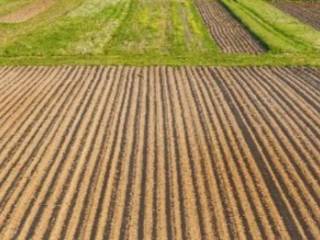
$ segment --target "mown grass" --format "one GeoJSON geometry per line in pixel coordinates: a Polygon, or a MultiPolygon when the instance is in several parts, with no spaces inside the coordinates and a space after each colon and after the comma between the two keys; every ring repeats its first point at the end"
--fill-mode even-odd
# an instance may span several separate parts
{"type": "Polygon", "coordinates": [[[209,52],[214,53],[216,48],[201,20],[194,8],[191,0],[159,0],[155,1],[147,0],[111,0],[107,1],[103,0],[96,0],[97,8],[85,6],[88,2],[92,5],[92,1],[85,0],[79,8],[61,17],[53,23],[46,25],[42,25],[31,31],[19,34],[20,29],[16,28],[17,35],[0,44],[0,55],[10,57],[27,56],[95,55],[123,55],[129,53],[134,54],[157,55],[180,55],[197,51],[205,53],[209,52]],[[81,13],[86,10],[89,10],[86,14],[81,13]],[[81,14],[77,14],[79,10],[81,14]]]}
{"type": "Polygon", "coordinates": [[[183,55],[187,53],[193,53],[198,52],[215,54],[217,49],[208,32],[194,8],[192,0],[132,0],[131,7],[128,15],[115,35],[110,43],[106,45],[105,49],[107,54],[114,55],[126,55],[129,53],[133,55],[142,54],[146,56],[165,55],[170,56],[183,55]]]}
{"type": "MultiPolygon", "coordinates": [[[[32,35],[39,29],[53,26],[58,20],[62,18],[72,10],[80,6],[85,0],[67,0],[69,1],[61,0],[56,0],[54,5],[52,6],[46,11],[25,22],[21,23],[16,23],[12,24],[6,23],[0,23],[0,48],[2,49],[9,44],[15,42],[19,42],[24,36],[32,35]]],[[[4,7],[5,5],[1,5],[0,9],[4,7]]]]}
{"type": "Polygon", "coordinates": [[[102,0],[97,0],[95,5],[92,1],[87,0],[82,3],[87,6],[84,8],[80,5],[71,12],[64,15],[54,22],[52,24],[40,26],[36,29],[32,31],[32,34],[23,34],[13,41],[1,46],[0,51],[1,55],[8,56],[46,56],[69,55],[78,55],[84,53],[103,53],[103,47],[99,41],[106,41],[113,31],[113,25],[116,29],[116,21],[121,19],[120,15],[127,11],[129,0],[120,0],[115,3],[112,0],[103,5],[101,4],[102,0]]]}
{"type": "Polygon", "coordinates": [[[271,5],[261,0],[252,1],[246,0],[233,1],[229,0],[221,0],[247,27],[254,34],[270,49],[268,53],[256,56],[243,54],[239,55],[228,55],[221,53],[211,36],[192,0],[71,0],[67,1],[57,0],[56,4],[47,11],[24,23],[16,24],[0,24],[0,65],[35,65],[92,64],[160,65],[210,65],[233,66],[264,65],[305,65],[320,66],[320,56],[316,39],[320,33],[278,10],[273,13],[266,13],[268,9],[275,10],[271,5]],[[301,34],[304,28],[306,36],[298,36],[295,31],[301,34]]]}
{"type": "Polygon", "coordinates": [[[208,66],[311,66],[320,67],[320,58],[318,54],[309,54],[307,55],[290,53],[286,54],[275,54],[267,53],[262,56],[254,55],[241,55],[237,54],[233,55],[219,54],[214,55],[194,54],[177,56],[159,55],[160,54],[153,55],[149,54],[149,55],[140,54],[136,55],[130,54],[124,55],[118,55],[72,56],[61,56],[41,57],[37,56],[21,57],[0,57],[0,65],[33,65],[37,66],[50,65],[118,65],[141,66],[170,65],[168,66],[201,66],[199,65],[208,66]]]}

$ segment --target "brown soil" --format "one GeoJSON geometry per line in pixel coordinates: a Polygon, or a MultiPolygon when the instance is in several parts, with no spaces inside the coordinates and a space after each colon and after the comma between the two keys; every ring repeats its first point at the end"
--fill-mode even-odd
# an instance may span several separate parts
{"type": "Polygon", "coordinates": [[[228,239],[316,239],[320,234],[320,86],[319,69],[307,68],[262,68],[152,67],[148,68],[120,67],[4,67],[0,69],[0,239],[228,239]]]}
{"type": "Polygon", "coordinates": [[[303,22],[309,24],[315,28],[319,30],[320,30],[320,2],[309,2],[289,1],[275,1],[274,3],[277,7],[283,11],[288,13],[297,18],[303,22]]]}
{"type": "Polygon", "coordinates": [[[7,15],[3,16],[0,17],[0,22],[5,23],[17,23],[26,21],[32,18],[45,11],[51,6],[53,5],[55,1],[53,0],[38,0],[18,10],[7,15]]]}
{"type": "Polygon", "coordinates": [[[237,19],[233,17],[229,11],[217,0],[210,1],[204,0],[197,0],[196,4],[201,14],[213,37],[221,49],[225,53],[253,53],[257,54],[265,51],[264,47],[251,35],[237,19]]]}

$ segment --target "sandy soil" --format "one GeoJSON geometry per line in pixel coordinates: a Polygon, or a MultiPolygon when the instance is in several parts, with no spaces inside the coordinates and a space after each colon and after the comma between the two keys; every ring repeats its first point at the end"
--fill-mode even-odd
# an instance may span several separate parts
{"type": "Polygon", "coordinates": [[[220,3],[216,0],[211,1],[203,0],[197,0],[195,2],[205,22],[209,29],[212,36],[218,45],[224,53],[252,53],[256,54],[266,51],[263,47],[247,30],[237,19],[233,17],[229,11],[220,3]]]}
{"type": "Polygon", "coordinates": [[[148,68],[120,67],[0,67],[0,239],[213,239],[316,239],[320,234],[320,70],[311,68],[262,68],[152,67],[148,68]]]}
{"type": "Polygon", "coordinates": [[[3,16],[0,17],[0,22],[5,23],[17,23],[26,21],[32,18],[45,11],[51,6],[55,3],[55,0],[38,0],[18,10],[7,15],[3,16]]]}

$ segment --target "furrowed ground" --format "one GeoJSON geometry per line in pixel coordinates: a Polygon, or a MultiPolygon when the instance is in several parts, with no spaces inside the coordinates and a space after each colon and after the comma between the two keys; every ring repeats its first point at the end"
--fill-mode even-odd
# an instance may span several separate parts
{"type": "Polygon", "coordinates": [[[239,23],[224,6],[217,1],[197,0],[197,5],[201,14],[203,17],[212,35],[223,52],[228,53],[260,53],[266,50],[250,33],[244,26],[239,23]]]}
{"type": "Polygon", "coordinates": [[[1,67],[0,73],[0,239],[214,239],[316,239],[320,234],[320,178],[320,70],[315,68],[290,68],[262,67],[248,68],[170,67],[64,67],[1,67]]]}
{"type": "Polygon", "coordinates": [[[4,65],[13,64],[116,64],[149,65],[163,64],[168,65],[275,65],[320,65],[320,32],[310,25],[304,23],[277,8],[270,3],[262,0],[253,1],[245,0],[232,1],[228,0],[154,0],[72,0],[68,1],[58,0],[33,0],[15,1],[1,0],[0,5],[0,64],[4,65]]]}
{"type": "Polygon", "coordinates": [[[309,240],[318,239],[320,235],[320,33],[311,20],[313,15],[298,12],[288,5],[283,8],[276,2],[256,0],[24,0],[0,0],[0,66],[0,85],[0,240],[19,239],[191,239],[302,239],[309,240]],[[236,65],[232,67],[207,66],[203,65],[236,65]],[[164,66],[160,65],[198,65],[194,66],[164,66]]]}

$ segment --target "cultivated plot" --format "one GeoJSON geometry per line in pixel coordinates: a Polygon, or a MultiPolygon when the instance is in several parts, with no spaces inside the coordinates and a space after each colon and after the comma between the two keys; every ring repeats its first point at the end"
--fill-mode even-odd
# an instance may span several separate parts
{"type": "Polygon", "coordinates": [[[196,3],[200,12],[212,35],[214,40],[215,40],[223,52],[228,53],[260,53],[266,51],[263,47],[249,32],[237,19],[233,17],[231,13],[217,0],[210,1],[204,0],[197,0],[196,3]]]}
{"type": "Polygon", "coordinates": [[[320,178],[320,70],[311,68],[272,68],[142,67],[42,67],[0,67],[0,234],[2,239],[146,239],[245,239],[250,237],[256,239],[316,239],[320,234],[319,202],[320,198],[320,178]]]}

